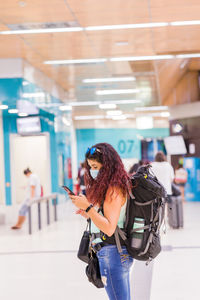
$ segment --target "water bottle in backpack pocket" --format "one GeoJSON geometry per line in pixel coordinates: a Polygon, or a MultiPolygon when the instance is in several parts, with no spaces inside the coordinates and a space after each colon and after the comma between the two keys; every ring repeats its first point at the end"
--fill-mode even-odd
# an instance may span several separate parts
{"type": "Polygon", "coordinates": [[[131,236],[132,236],[131,241],[131,247],[136,249],[140,249],[142,247],[143,237],[144,232],[145,220],[143,218],[135,217],[134,220],[133,226],[133,230],[131,236]]]}

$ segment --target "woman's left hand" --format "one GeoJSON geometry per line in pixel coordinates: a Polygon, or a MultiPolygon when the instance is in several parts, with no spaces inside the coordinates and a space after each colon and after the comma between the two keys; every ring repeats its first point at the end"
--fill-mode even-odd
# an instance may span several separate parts
{"type": "Polygon", "coordinates": [[[73,204],[78,208],[84,210],[88,209],[87,208],[90,204],[87,199],[84,195],[81,194],[77,196],[69,195],[69,196],[72,201],[73,204]]]}

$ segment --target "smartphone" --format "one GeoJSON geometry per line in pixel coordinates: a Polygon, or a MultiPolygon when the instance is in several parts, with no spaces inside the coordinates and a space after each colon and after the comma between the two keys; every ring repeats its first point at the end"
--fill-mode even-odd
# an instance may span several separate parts
{"type": "Polygon", "coordinates": [[[66,186],[62,186],[68,194],[72,195],[76,195],[70,190],[70,188],[66,186]]]}

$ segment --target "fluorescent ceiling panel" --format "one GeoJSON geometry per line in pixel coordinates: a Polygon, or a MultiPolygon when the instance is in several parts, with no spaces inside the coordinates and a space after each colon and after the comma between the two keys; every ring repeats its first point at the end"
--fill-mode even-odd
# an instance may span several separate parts
{"type": "MultiPolygon", "coordinates": [[[[128,100],[115,100],[111,102],[111,101],[108,103],[122,104],[130,104],[141,103],[141,100],[136,100],[138,99],[134,100],[130,100],[132,99],[128,100]]],[[[105,100],[104,103],[107,103],[105,100]]]]}
{"type": "Polygon", "coordinates": [[[153,106],[151,107],[137,107],[133,110],[138,111],[153,111],[156,110],[154,111],[163,110],[167,110],[168,108],[168,106],[153,106]]]}
{"type": "Polygon", "coordinates": [[[32,98],[41,97],[45,97],[45,93],[41,92],[36,92],[34,93],[23,93],[22,97],[23,95],[23,98],[32,98]]]}
{"type": "Polygon", "coordinates": [[[102,63],[107,61],[109,59],[103,58],[95,58],[93,59],[80,59],[64,60],[55,60],[45,61],[44,64],[53,64],[58,65],[62,64],[60,65],[67,64],[81,64],[88,63],[86,64],[91,63],[102,63]]]}
{"type": "Polygon", "coordinates": [[[178,21],[170,22],[170,25],[173,26],[181,26],[196,25],[200,25],[200,20],[190,20],[188,21],[178,21]]]}
{"type": "Polygon", "coordinates": [[[115,109],[117,107],[116,104],[107,103],[103,103],[99,105],[99,108],[102,109],[115,109]]]}
{"type": "Polygon", "coordinates": [[[123,120],[127,119],[126,115],[121,115],[117,116],[112,116],[112,120],[123,120]]]}
{"type": "Polygon", "coordinates": [[[146,23],[128,24],[124,24],[96,26],[81,27],[79,26],[69,27],[47,28],[28,29],[18,30],[14,30],[0,31],[0,34],[5,35],[26,34],[30,34],[61,33],[73,32],[88,31],[93,31],[114,30],[123,30],[130,29],[151,28],[161,27],[172,26],[185,26],[196,25],[200,25],[200,20],[187,20],[189,21],[185,21],[163,22],[154,22],[146,23]]]}
{"type": "Polygon", "coordinates": [[[194,54],[190,53],[192,54],[182,54],[176,55],[176,58],[196,58],[200,57],[200,53],[192,53],[194,54]]]}
{"type": "Polygon", "coordinates": [[[107,30],[112,30],[129,29],[145,28],[160,27],[167,26],[170,24],[167,22],[156,22],[152,23],[145,23],[133,24],[129,24],[111,25],[95,26],[91,26],[85,27],[85,30],[90,31],[107,30]]]}
{"type": "Polygon", "coordinates": [[[17,30],[1,31],[0,34],[5,35],[25,34],[33,34],[50,33],[55,33],[70,32],[74,32],[83,31],[83,28],[81,27],[73,27],[69,28],[57,28],[39,29],[31,29],[21,30],[17,30]]]}
{"type": "Polygon", "coordinates": [[[152,60],[160,60],[171,59],[175,57],[174,55],[153,55],[149,56],[133,56],[125,57],[127,56],[121,57],[116,57],[110,58],[111,63],[113,61],[135,61],[152,60]]]}
{"type": "Polygon", "coordinates": [[[86,83],[97,83],[112,82],[120,82],[135,81],[136,79],[136,78],[132,76],[130,77],[119,77],[103,78],[98,78],[84,79],[83,82],[86,83]]]}
{"type": "Polygon", "coordinates": [[[186,54],[182,53],[184,54],[170,55],[172,54],[164,55],[160,55],[140,56],[128,56],[118,57],[104,58],[84,59],[64,60],[60,60],[44,61],[44,64],[54,65],[73,64],[80,64],[99,63],[108,62],[106,61],[114,62],[118,61],[116,62],[122,61],[120,62],[127,61],[146,61],[161,60],[165,60],[179,58],[191,58],[200,57],[200,53],[194,53],[186,54]]]}
{"type": "Polygon", "coordinates": [[[0,105],[0,110],[4,110],[9,108],[8,107],[7,105],[2,105],[4,104],[0,105]]]}
{"type": "Polygon", "coordinates": [[[8,113],[13,114],[17,114],[18,113],[18,109],[10,109],[9,108],[8,113]]]}
{"type": "Polygon", "coordinates": [[[59,105],[59,110],[62,111],[71,111],[72,110],[72,106],[68,105],[61,105],[60,107],[59,105]]]}
{"type": "Polygon", "coordinates": [[[90,115],[86,116],[75,116],[74,119],[77,120],[91,120],[104,119],[104,116],[102,115],[90,115]]]}
{"type": "Polygon", "coordinates": [[[75,102],[69,102],[68,104],[72,106],[92,106],[99,105],[102,103],[99,101],[82,101],[78,102],[79,101],[75,102]]]}
{"type": "Polygon", "coordinates": [[[107,111],[106,114],[110,116],[117,116],[122,115],[122,111],[120,110],[115,110],[111,111],[107,111]]]}
{"type": "Polygon", "coordinates": [[[96,95],[107,95],[122,94],[126,94],[137,93],[141,91],[138,89],[117,89],[119,90],[115,89],[117,90],[98,90],[96,91],[96,95]]]}

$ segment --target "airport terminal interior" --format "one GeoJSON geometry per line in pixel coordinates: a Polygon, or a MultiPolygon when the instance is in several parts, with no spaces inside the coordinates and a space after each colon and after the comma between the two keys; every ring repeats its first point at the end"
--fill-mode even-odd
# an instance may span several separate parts
{"type": "MultiPolygon", "coordinates": [[[[129,176],[134,176],[130,170],[133,165],[155,165],[156,153],[162,153],[171,167],[173,175],[172,181],[178,191],[177,195],[169,193],[165,206],[164,220],[160,229],[162,251],[148,264],[135,258],[130,273],[131,300],[196,300],[200,299],[199,283],[200,257],[200,60],[200,1],[193,0],[44,0],[8,0],[0,2],[0,263],[1,300],[104,300],[109,299],[105,289],[97,289],[88,279],[85,273],[86,264],[76,257],[82,235],[86,227],[86,219],[76,213],[76,208],[63,186],[67,186],[76,194],[82,193],[84,188],[85,155],[89,147],[90,155],[96,143],[108,143],[117,151],[129,176]]],[[[116,297],[109,300],[130,300],[116,297]]]]}

